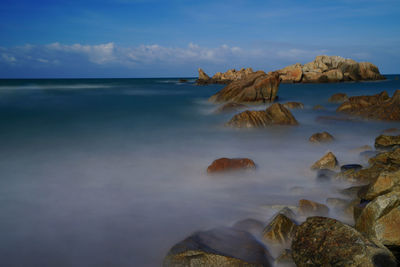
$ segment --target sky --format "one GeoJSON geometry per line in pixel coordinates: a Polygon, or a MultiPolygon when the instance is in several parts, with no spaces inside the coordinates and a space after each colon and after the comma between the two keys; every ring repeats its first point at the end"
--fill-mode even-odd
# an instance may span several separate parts
{"type": "Polygon", "coordinates": [[[272,71],[294,63],[306,63],[313,60],[317,55],[335,55],[375,63],[383,74],[400,74],[400,0],[281,0],[277,1],[259,0],[113,0],[2,0],[0,7],[0,78],[88,78],[105,77],[109,78],[170,77],[196,77],[199,66],[211,75],[218,71],[224,71],[233,68],[251,67],[256,70],[272,71]]]}

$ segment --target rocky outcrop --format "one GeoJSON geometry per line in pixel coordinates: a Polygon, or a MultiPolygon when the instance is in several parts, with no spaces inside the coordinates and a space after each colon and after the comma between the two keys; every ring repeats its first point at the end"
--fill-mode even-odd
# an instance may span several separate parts
{"type": "Polygon", "coordinates": [[[296,230],[297,226],[291,219],[280,213],[273,218],[273,219],[266,227],[263,232],[263,238],[266,242],[279,244],[283,245],[289,243],[292,239],[296,230]]]}
{"type": "Polygon", "coordinates": [[[312,83],[336,82],[351,81],[380,80],[386,79],[381,75],[377,67],[371,63],[365,62],[361,62],[359,63],[351,59],[347,59],[337,56],[329,56],[324,55],[315,57],[314,61],[302,65],[299,63],[286,67],[277,71],[280,73],[283,83],[291,83],[295,82],[312,83]]]}
{"type": "Polygon", "coordinates": [[[232,171],[254,169],[256,168],[255,162],[250,159],[246,158],[220,158],[218,159],[213,161],[211,165],[207,168],[207,172],[210,173],[217,173],[231,171],[232,171]]]}
{"type": "Polygon", "coordinates": [[[201,266],[220,267],[227,266],[240,267],[244,266],[249,267],[257,267],[270,266],[271,257],[265,247],[260,243],[249,233],[231,228],[218,228],[208,231],[202,231],[195,233],[172,247],[164,259],[163,266],[167,267],[201,266]]]}
{"type": "Polygon", "coordinates": [[[332,142],[334,139],[332,135],[327,132],[323,132],[321,133],[316,133],[312,135],[309,139],[310,142],[315,143],[323,143],[332,142]]]}
{"type": "Polygon", "coordinates": [[[329,102],[336,103],[342,103],[348,100],[348,98],[347,94],[343,93],[337,93],[333,95],[329,98],[329,102]]]}
{"type": "Polygon", "coordinates": [[[311,166],[311,169],[315,170],[322,169],[334,169],[337,167],[338,163],[338,162],[335,156],[332,152],[329,152],[326,154],[320,159],[311,166]]]}
{"type": "Polygon", "coordinates": [[[236,111],[242,110],[246,108],[247,108],[247,106],[239,103],[229,102],[219,107],[219,108],[214,112],[218,114],[225,113],[238,112],[236,111]]]}
{"type": "Polygon", "coordinates": [[[344,102],[342,105],[338,107],[336,111],[339,112],[362,117],[369,119],[381,120],[388,121],[400,121],[400,90],[397,90],[391,98],[388,95],[386,91],[376,95],[370,96],[360,96],[350,97],[348,101],[344,102]]]}
{"type": "Polygon", "coordinates": [[[400,135],[396,136],[386,135],[379,135],[375,140],[375,148],[378,149],[385,150],[390,149],[396,146],[400,146],[400,135]]]}
{"type": "Polygon", "coordinates": [[[280,82],[279,74],[275,72],[268,75],[263,71],[260,71],[249,74],[244,78],[234,81],[230,83],[220,91],[209,98],[209,101],[215,103],[231,102],[249,104],[257,104],[273,102],[277,96],[278,91],[280,82]]]}
{"type": "Polygon", "coordinates": [[[238,71],[234,69],[231,69],[225,72],[226,73],[217,72],[214,76],[210,78],[200,67],[198,70],[199,76],[197,82],[197,84],[201,85],[212,84],[227,84],[233,81],[241,80],[241,79],[245,78],[250,74],[254,73],[254,71],[250,68],[242,69],[238,71]]]}
{"type": "Polygon", "coordinates": [[[310,200],[303,199],[299,200],[299,214],[302,216],[312,216],[319,215],[324,216],[328,215],[329,211],[329,209],[326,205],[322,204],[312,201],[310,200]]]}
{"type": "Polygon", "coordinates": [[[299,102],[287,102],[284,104],[282,105],[288,109],[302,109],[304,108],[304,104],[299,102]]]}
{"type": "Polygon", "coordinates": [[[370,182],[367,186],[362,188],[358,193],[358,195],[361,199],[368,200],[372,200],[377,197],[393,191],[400,192],[400,171],[391,172],[387,172],[383,171],[385,172],[380,173],[378,177],[370,182]]]}
{"type": "Polygon", "coordinates": [[[386,248],[380,244],[368,239],[362,234],[353,228],[334,219],[321,217],[310,217],[304,223],[299,226],[297,230],[291,246],[293,259],[298,267],[307,266],[361,266],[365,267],[390,266],[397,266],[396,261],[392,253],[386,248]]]}
{"type": "Polygon", "coordinates": [[[264,127],[272,125],[298,125],[297,121],[288,109],[287,109],[282,105],[276,102],[264,111],[249,111],[247,110],[234,116],[227,124],[227,126],[235,127],[240,128],[255,128],[264,127]]]}

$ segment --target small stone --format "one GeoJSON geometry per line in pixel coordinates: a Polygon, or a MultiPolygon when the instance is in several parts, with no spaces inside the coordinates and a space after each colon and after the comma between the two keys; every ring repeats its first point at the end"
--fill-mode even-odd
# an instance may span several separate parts
{"type": "Polygon", "coordinates": [[[212,162],[212,164],[207,168],[207,172],[210,173],[216,173],[229,171],[246,170],[252,170],[256,168],[255,162],[250,159],[246,158],[221,158],[212,162]]]}
{"type": "Polygon", "coordinates": [[[326,154],[320,159],[311,166],[311,169],[315,170],[322,169],[334,169],[337,167],[338,163],[338,162],[335,156],[332,152],[329,152],[326,154]]]}
{"type": "Polygon", "coordinates": [[[315,143],[323,143],[332,142],[334,139],[332,135],[327,132],[323,132],[321,133],[316,133],[312,135],[309,139],[310,142],[315,143]]]}

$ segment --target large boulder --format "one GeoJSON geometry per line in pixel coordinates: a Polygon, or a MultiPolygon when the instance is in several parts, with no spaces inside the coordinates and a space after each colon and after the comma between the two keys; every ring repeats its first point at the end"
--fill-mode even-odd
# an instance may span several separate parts
{"type": "Polygon", "coordinates": [[[278,91],[280,82],[279,74],[276,71],[268,75],[261,71],[256,71],[258,72],[251,73],[239,80],[234,81],[230,83],[220,91],[209,98],[209,101],[214,103],[233,102],[240,103],[257,104],[273,102],[277,96],[278,91]]]}
{"type": "Polygon", "coordinates": [[[322,169],[334,169],[337,167],[338,163],[338,162],[335,156],[332,152],[329,152],[326,154],[320,159],[311,166],[311,169],[315,170],[322,169]]]}
{"type": "Polygon", "coordinates": [[[344,102],[341,106],[338,107],[336,111],[352,115],[363,117],[369,119],[381,120],[390,121],[400,121],[400,90],[397,90],[391,98],[388,95],[386,91],[376,95],[370,96],[362,96],[350,97],[348,101],[344,102]]]}
{"type": "Polygon", "coordinates": [[[288,109],[287,109],[282,105],[276,102],[264,111],[249,111],[247,110],[234,116],[226,125],[239,128],[248,128],[265,127],[271,125],[298,125],[298,122],[288,109]]]}
{"type": "Polygon", "coordinates": [[[386,267],[397,266],[396,261],[392,253],[386,248],[380,244],[368,239],[362,234],[353,228],[334,219],[322,217],[310,217],[298,227],[291,246],[293,259],[297,266],[301,267],[306,266],[330,266],[351,267],[356,266],[371,267],[375,266],[386,267]]]}
{"type": "Polygon", "coordinates": [[[365,187],[358,192],[358,196],[362,199],[367,200],[372,200],[377,197],[392,191],[396,191],[400,192],[400,171],[391,172],[387,172],[383,171],[385,172],[380,173],[378,177],[365,187]]]}
{"type": "Polygon", "coordinates": [[[253,169],[257,168],[253,160],[246,158],[220,158],[218,159],[213,161],[211,165],[207,167],[207,172],[210,173],[217,173],[231,171],[244,170],[253,169]]]}
{"type": "Polygon", "coordinates": [[[302,66],[300,63],[296,63],[296,64],[291,65],[284,68],[280,70],[278,70],[278,72],[280,75],[282,82],[287,83],[300,82],[302,78],[303,74],[302,70],[302,66]]]}
{"type": "Polygon", "coordinates": [[[296,223],[282,213],[278,213],[263,231],[263,239],[267,242],[285,245],[291,241],[293,237],[297,227],[296,223]]]}
{"type": "Polygon", "coordinates": [[[375,148],[385,150],[390,149],[396,146],[399,146],[400,144],[400,135],[395,136],[387,135],[379,135],[375,140],[375,148]]]}
{"type": "Polygon", "coordinates": [[[226,267],[230,266],[237,267],[256,267],[271,266],[269,262],[271,258],[265,247],[260,243],[250,234],[246,232],[231,228],[218,228],[208,231],[202,231],[195,233],[172,247],[164,259],[163,267],[201,267],[205,266],[216,267],[226,267]]]}
{"type": "Polygon", "coordinates": [[[393,191],[384,195],[378,196],[366,205],[362,210],[356,222],[355,227],[358,231],[364,233],[367,237],[377,239],[383,244],[389,246],[400,246],[400,192],[393,191]]]}

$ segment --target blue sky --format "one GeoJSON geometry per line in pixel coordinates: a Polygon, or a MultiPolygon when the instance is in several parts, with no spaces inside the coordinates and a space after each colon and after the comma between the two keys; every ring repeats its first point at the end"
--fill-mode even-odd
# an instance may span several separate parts
{"type": "Polygon", "coordinates": [[[305,0],[301,1],[283,0],[278,1],[234,0],[227,1],[161,0],[46,0],[36,1],[2,0],[0,7],[0,78],[61,77],[167,77],[196,76],[198,66],[211,74],[231,68],[251,67],[268,71],[298,62],[305,63],[311,61],[318,54],[336,55],[374,63],[379,67],[382,73],[400,73],[400,0],[348,0],[326,1],[305,0]]]}

